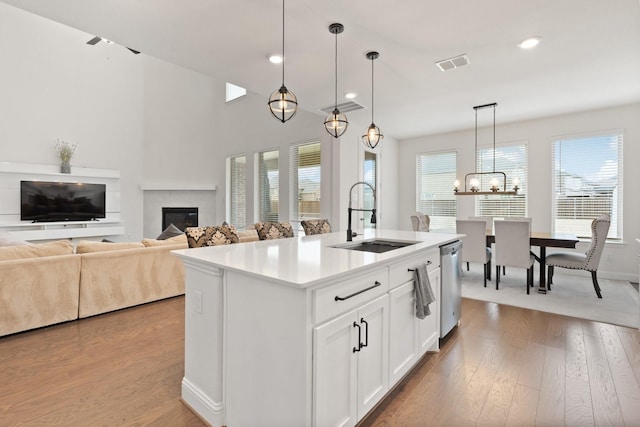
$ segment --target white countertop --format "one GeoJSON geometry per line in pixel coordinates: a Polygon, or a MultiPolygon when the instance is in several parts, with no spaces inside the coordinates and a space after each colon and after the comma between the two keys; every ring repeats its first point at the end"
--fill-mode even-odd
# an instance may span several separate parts
{"type": "Polygon", "coordinates": [[[367,269],[408,256],[418,251],[439,246],[459,239],[462,235],[441,233],[388,230],[365,230],[364,234],[353,238],[353,243],[374,238],[407,241],[419,241],[420,243],[379,254],[331,247],[333,245],[346,243],[346,232],[337,232],[328,234],[218,246],[177,250],[171,252],[180,257],[187,263],[202,263],[228,270],[242,271],[252,275],[263,277],[292,286],[303,288],[329,280],[346,273],[367,269]]]}

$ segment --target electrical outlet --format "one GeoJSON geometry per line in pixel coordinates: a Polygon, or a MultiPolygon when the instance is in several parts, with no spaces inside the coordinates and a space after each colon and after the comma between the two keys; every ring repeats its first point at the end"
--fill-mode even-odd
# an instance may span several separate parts
{"type": "Polygon", "coordinates": [[[200,314],[202,314],[203,309],[202,302],[202,293],[199,291],[194,291],[193,296],[193,301],[192,299],[193,304],[194,312],[200,314]]]}

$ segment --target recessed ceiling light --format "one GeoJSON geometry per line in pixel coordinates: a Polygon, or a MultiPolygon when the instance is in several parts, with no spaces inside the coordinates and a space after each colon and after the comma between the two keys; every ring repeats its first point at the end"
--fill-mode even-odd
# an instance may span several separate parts
{"type": "Polygon", "coordinates": [[[534,36],[536,37],[530,37],[522,41],[517,46],[523,49],[531,49],[537,46],[540,42],[542,38],[538,36],[534,36]]]}
{"type": "Polygon", "coordinates": [[[348,99],[352,99],[356,98],[358,94],[355,92],[348,92],[343,96],[348,99]]]}
{"type": "Polygon", "coordinates": [[[113,44],[113,41],[107,40],[109,39],[102,38],[102,42],[103,41],[108,44],[113,44]]]}
{"type": "Polygon", "coordinates": [[[269,57],[269,61],[274,64],[279,64],[283,62],[283,60],[282,56],[278,55],[272,55],[270,56],[269,57]]]}

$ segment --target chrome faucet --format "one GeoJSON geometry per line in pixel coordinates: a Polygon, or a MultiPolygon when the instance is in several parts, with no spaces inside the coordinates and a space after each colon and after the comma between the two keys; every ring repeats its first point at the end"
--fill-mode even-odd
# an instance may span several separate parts
{"type": "Polygon", "coordinates": [[[349,191],[348,219],[347,237],[347,241],[352,241],[352,237],[357,236],[357,233],[352,232],[351,226],[352,222],[352,211],[373,212],[370,220],[371,224],[376,224],[377,220],[376,219],[376,191],[374,187],[370,184],[363,181],[359,181],[352,185],[349,191]],[[374,209],[356,209],[352,208],[352,192],[354,188],[360,184],[365,185],[372,189],[374,200],[374,209]]]}

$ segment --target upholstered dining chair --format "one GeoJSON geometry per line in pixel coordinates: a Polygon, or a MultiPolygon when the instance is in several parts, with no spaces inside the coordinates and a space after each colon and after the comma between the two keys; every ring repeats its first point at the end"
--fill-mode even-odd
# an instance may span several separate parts
{"type": "Polygon", "coordinates": [[[594,289],[598,298],[602,298],[601,291],[597,279],[597,271],[610,226],[610,217],[607,213],[593,220],[591,226],[592,236],[590,245],[585,254],[568,252],[558,252],[547,256],[545,262],[548,267],[547,284],[547,289],[551,289],[552,280],[555,267],[580,270],[585,270],[591,273],[594,289]]]}
{"type": "Polygon", "coordinates": [[[459,234],[466,234],[463,238],[463,248],[461,254],[461,262],[466,262],[468,272],[470,262],[475,262],[483,264],[484,270],[484,287],[487,287],[487,281],[491,276],[491,249],[486,246],[486,222],[482,220],[456,220],[456,232],[459,234]]]}
{"type": "Polygon", "coordinates": [[[419,212],[415,212],[415,213],[411,215],[411,219],[412,227],[413,231],[429,232],[430,222],[430,217],[427,215],[419,212]]]}
{"type": "Polygon", "coordinates": [[[527,294],[530,294],[530,287],[533,286],[533,266],[535,259],[530,250],[530,223],[527,221],[519,221],[501,220],[494,222],[495,234],[495,257],[494,261],[496,265],[496,289],[499,289],[500,273],[500,266],[507,266],[527,269],[527,294]]]}
{"type": "Polygon", "coordinates": [[[328,219],[311,219],[309,220],[302,220],[301,224],[306,235],[313,235],[320,234],[331,233],[331,226],[328,219]]]}
{"type": "MultiPolygon", "coordinates": [[[[507,220],[512,221],[528,221],[530,226],[530,230],[532,227],[532,218],[530,217],[495,217],[497,218],[493,218],[494,223],[497,221],[507,220]]],[[[506,269],[504,265],[502,268],[502,274],[505,275],[506,273],[506,269]]],[[[535,259],[539,261],[539,259],[531,250],[531,253],[534,257],[535,259]]]]}

